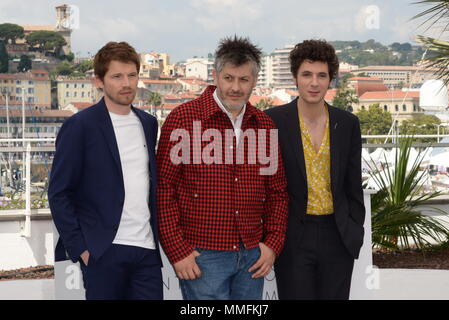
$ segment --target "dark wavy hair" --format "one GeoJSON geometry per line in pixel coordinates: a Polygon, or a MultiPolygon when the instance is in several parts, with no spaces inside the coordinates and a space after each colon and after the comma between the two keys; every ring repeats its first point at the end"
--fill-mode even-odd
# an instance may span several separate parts
{"type": "Polygon", "coordinates": [[[234,37],[227,37],[221,40],[217,49],[215,53],[215,60],[214,67],[217,72],[221,71],[226,63],[230,63],[237,67],[242,65],[248,62],[254,62],[255,66],[254,70],[254,74],[256,77],[260,69],[262,52],[260,48],[250,42],[249,38],[237,37],[235,34],[234,37]]]}
{"type": "Polygon", "coordinates": [[[95,56],[94,61],[94,71],[95,75],[103,81],[104,77],[108,70],[110,62],[114,60],[126,63],[135,63],[138,73],[140,69],[140,58],[135,49],[126,42],[109,42],[99,50],[95,56]]]}
{"type": "Polygon", "coordinates": [[[325,62],[327,62],[330,79],[331,81],[338,76],[339,62],[334,47],[324,40],[305,40],[294,47],[290,53],[289,58],[291,66],[291,71],[294,78],[296,79],[298,71],[302,63],[306,60],[325,62]]]}

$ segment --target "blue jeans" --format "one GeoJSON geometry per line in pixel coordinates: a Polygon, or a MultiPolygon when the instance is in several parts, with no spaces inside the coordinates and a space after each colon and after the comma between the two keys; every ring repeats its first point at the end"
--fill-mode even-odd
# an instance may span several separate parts
{"type": "Polygon", "coordinates": [[[184,280],[180,279],[180,286],[184,300],[261,300],[263,293],[264,277],[254,279],[250,277],[257,271],[249,272],[247,271],[260,258],[260,251],[259,247],[246,250],[242,246],[239,251],[206,250],[195,248],[201,255],[196,257],[196,261],[202,273],[201,277],[194,280],[184,280]]]}

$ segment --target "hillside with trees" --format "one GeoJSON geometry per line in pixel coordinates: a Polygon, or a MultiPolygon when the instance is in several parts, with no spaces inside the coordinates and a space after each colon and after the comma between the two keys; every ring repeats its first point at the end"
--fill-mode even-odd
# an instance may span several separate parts
{"type": "Polygon", "coordinates": [[[386,46],[372,39],[365,42],[353,41],[332,41],[330,42],[335,48],[340,61],[355,65],[362,67],[370,65],[395,65],[404,66],[416,64],[421,59],[425,49],[421,46],[413,45],[409,43],[402,43],[396,42],[386,46]]]}

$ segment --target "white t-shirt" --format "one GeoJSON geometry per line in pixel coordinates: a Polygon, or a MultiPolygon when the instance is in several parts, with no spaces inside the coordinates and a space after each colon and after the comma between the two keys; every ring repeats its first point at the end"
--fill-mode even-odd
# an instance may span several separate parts
{"type": "Polygon", "coordinates": [[[151,249],[155,249],[155,245],[150,222],[150,211],[148,206],[150,185],[149,170],[149,161],[147,145],[142,125],[138,117],[132,111],[127,115],[120,115],[109,112],[112,122],[120,155],[125,191],[125,198],[123,210],[118,230],[113,243],[118,244],[129,245],[151,249]]]}

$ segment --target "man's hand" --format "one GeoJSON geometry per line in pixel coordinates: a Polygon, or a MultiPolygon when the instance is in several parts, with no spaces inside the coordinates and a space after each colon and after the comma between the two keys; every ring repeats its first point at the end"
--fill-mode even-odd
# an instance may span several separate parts
{"type": "Polygon", "coordinates": [[[195,250],[191,253],[191,254],[182,260],[175,263],[173,266],[177,275],[179,279],[188,280],[193,280],[200,277],[201,275],[201,271],[195,260],[196,257],[200,255],[200,253],[195,250]]]}
{"type": "Polygon", "coordinates": [[[269,274],[274,263],[276,257],[275,253],[272,249],[261,242],[260,244],[259,242],[260,252],[261,252],[260,257],[254,265],[250,267],[249,272],[253,272],[253,271],[258,269],[258,271],[253,274],[251,278],[255,278],[264,277],[269,274]]]}
{"type": "Polygon", "coordinates": [[[89,250],[85,250],[80,256],[83,262],[87,267],[88,265],[88,263],[90,255],[88,251],[89,250]]]}

